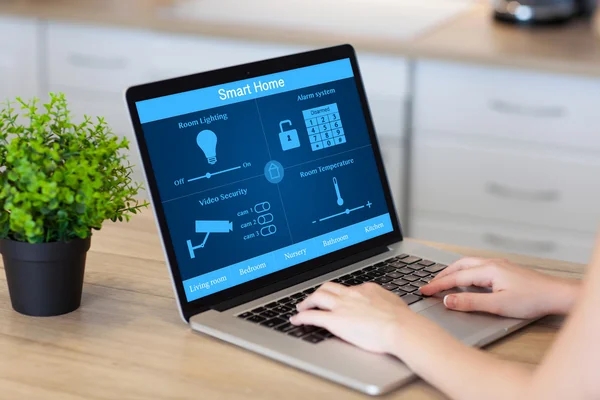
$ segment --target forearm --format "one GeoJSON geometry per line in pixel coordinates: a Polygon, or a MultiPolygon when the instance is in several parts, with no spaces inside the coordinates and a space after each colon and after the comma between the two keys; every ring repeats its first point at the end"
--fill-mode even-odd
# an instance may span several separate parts
{"type": "Polygon", "coordinates": [[[402,326],[398,328],[397,339],[392,353],[404,361],[415,373],[451,398],[459,400],[502,399],[517,399],[530,383],[531,377],[530,371],[515,364],[500,360],[480,350],[468,347],[455,339],[440,327],[419,316],[420,329],[403,330],[402,326]]]}

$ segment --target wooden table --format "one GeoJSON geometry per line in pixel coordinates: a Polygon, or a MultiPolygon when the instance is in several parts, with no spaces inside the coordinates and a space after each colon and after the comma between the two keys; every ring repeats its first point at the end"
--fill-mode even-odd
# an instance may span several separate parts
{"type": "MultiPolygon", "coordinates": [[[[82,305],[78,311],[64,316],[49,318],[33,318],[20,315],[11,309],[6,283],[0,286],[0,399],[138,399],[142,400],[161,399],[331,399],[335,398],[358,399],[366,396],[312,376],[211,338],[192,333],[179,317],[154,222],[151,212],[145,212],[126,224],[106,224],[102,231],[95,233],[88,257],[82,305]]],[[[538,363],[553,341],[560,321],[554,318],[543,320],[489,347],[489,351],[498,357],[519,362],[531,367],[538,363]]],[[[561,262],[539,260],[517,256],[505,256],[528,265],[538,265],[552,273],[580,277],[584,266],[561,262]]],[[[435,399],[443,396],[424,382],[417,382],[385,397],[392,399],[435,399]]],[[[499,256],[490,252],[434,244],[438,247],[466,255],[499,256]]],[[[4,273],[0,273],[0,279],[5,280],[4,273]]]]}

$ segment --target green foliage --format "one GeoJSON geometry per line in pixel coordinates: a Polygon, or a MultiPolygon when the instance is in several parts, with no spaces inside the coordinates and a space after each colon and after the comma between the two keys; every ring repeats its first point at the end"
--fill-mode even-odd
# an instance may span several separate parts
{"type": "Polygon", "coordinates": [[[49,103],[40,108],[38,98],[27,102],[17,98],[15,103],[7,102],[0,111],[0,238],[33,243],[64,241],[90,237],[92,229],[100,229],[105,220],[127,220],[148,204],[139,202],[135,198],[142,186],[132,181],[132,167],[127,160],[128,141],[113,134],[103,118],[99,117],[94,121],[85,115],[85,121],[77,125],[72,122],[64,94],[51,94],[49,103]],[[15,111],[13,105],[19,105],[21,112],[15,111]]]}

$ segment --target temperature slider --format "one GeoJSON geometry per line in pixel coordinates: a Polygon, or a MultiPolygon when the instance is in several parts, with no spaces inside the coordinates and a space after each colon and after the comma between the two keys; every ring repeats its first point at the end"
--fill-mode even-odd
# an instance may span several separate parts
{"type": "Polygon", "coordinates": [[[227,233],[233,231],[233,223],[229,221],[225,221],[213,220],[214,221],[204,220],[200,221],[196,220],[195,223],[195,229],[196,233],[227,233]]]}

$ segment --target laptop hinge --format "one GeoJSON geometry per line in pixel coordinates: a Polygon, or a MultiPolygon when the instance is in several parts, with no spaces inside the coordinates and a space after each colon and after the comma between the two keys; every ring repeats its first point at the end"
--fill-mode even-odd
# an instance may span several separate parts
{"type": "Polygon", "coordinates": [[[320,267],[316,268],[293,277],[262,288],[256,290],[218,304],[211,308],[218,311],[224,311],[252,301],[265,296],[309,280],[326,274],[333,271],[389,251],[389,246],[383,246],[368,250],[320,267]]]}

